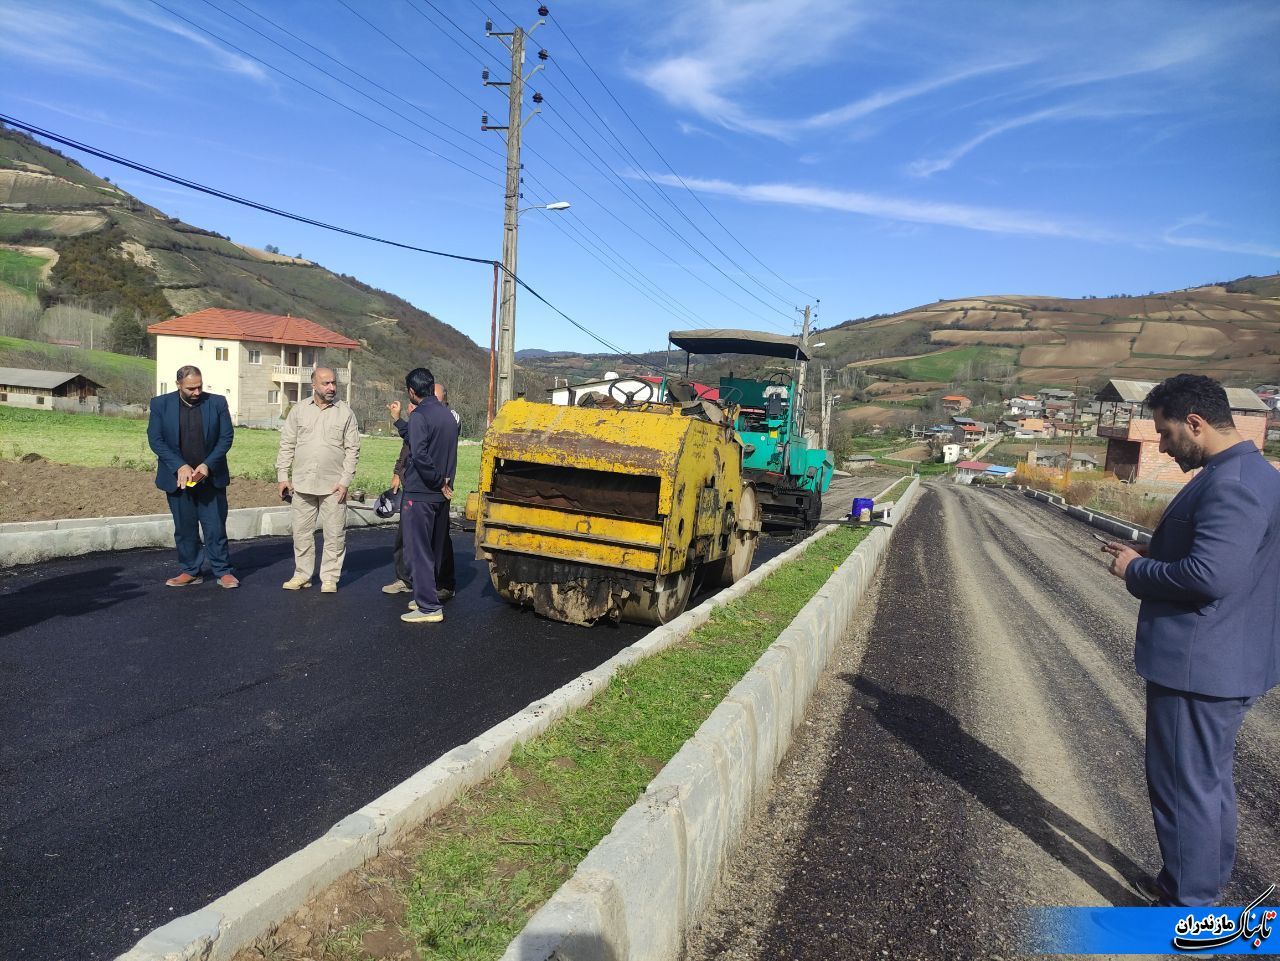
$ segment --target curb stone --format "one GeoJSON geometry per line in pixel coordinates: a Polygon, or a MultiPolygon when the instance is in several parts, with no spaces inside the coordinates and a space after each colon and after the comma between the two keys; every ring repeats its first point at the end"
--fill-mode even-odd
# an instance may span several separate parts
{"type": "MultiPolygon", "coordinates": [[[[557,720],[590,702],[620,668],[668,648],[705,623],[716,609],[736,599],[839,526],[829,524],[746,575],[743,579],[662,627],[658,627],[593,670],[588,671],[440,758],[334,825],[326,834],[206,906],[150,932],[115,961],[225,961],[270,931],[331,883],[385,850],[396,847],[407,834],[452,802],[461,792],[482,782],[507,762],[514,747],[541,734],[557,720]]],[[[728,729],[739,723],[738,741],[750,744],[738,756],[758,762],[766,750],[771,761],[752,776],[766,785],[790,738],[790,721],[795,708],[789,656],[778,651],[782,664],[774,677],[753,667],[756,688],[736,686],[741,703],[718,707],[712,716],[728,729]],[[785,683],[789,723],[785,742],[764,722],[785,683]]],[[[555,932],[583,930],[617,932],[628,918],[636,917],[636,904],[625,899],[636,889],[620,887],[609,873],[585,874],[579,869],[570,884],[580,899],[563,907],[567,913],[545,932],[562,958],[611,957],[593,935],[563,937],[555,932]]],[[[642,799],[646,810],[630,819],[632,854],[641,862],[668,863],[668,856],[684,862],[685,832],[679,786],[669,786],[662,802],[654,800],[652,784],[642,799]],[[645,834],[645,830],[658,822],[677,835],[645,834]]],[[[749,797],[731,784],[740,772],[726,767],[721,787],[738,795],[745,819],[749,797]]],[[[682,872],[677,886],[665,892],[674,906],[687,901],[682,872]]],[[[857,548],[888,533],[878,528],[857,548]]],[[[641,916],[652,894],[641,889],[641,916]]],[[[545,925],[551,903],[534,916],[545,925]]],[[[712,850],[722,850],[728,840],[728,831],[712,850]]],[[[732,751],[728,741],[711,751],[732,751]]],[[[897,503],[906,505],[914,486],[897,503]]],[[[550,959],[552,953],[526,955],[550,959]]]]}
{"type": "Polygon", "coordinates": [[[1068,505],[1061,496],[1025,486],[1022,490],[1025,496],[1047,503],[1064,511],[1068,516],[1122,538],[1139,543],[1149,543],[1153,532],[1147,528],[1124,519],[1095,510],[1068,505]]]}
{"type": "MultiPolygon", "coordinates": [[[[101,518],[80,518],[0,524],[0,568],[98,552],[174,546],[174,529],[171,514],[162,514],[101,518]]],[[[229,511],[226,524],[228,539],[234,541],[263,536],[290,534],[291,530],[290,506],[233,509],[229,511]]],[[[348,527],[380,526],[395,523],[394,519],[379,519],[372,511],[352,508],[346,512],[348,527]]]]}
{"type": "MultiPolygon", "coordinates": [[[[820,677],[886,551],[893,528],[876,528],[854,551],[658,775],[602,841],[588,853],[572,876],[531,919],[502,955],[502,961],[676,961],[682,954],[686,932],[703,914],[727,862],[737,848],[752,813],[764,799],[820,677]]],[[[899,500],[898,517],[909,512],[921,484],[917,479],[899,500]]]]}

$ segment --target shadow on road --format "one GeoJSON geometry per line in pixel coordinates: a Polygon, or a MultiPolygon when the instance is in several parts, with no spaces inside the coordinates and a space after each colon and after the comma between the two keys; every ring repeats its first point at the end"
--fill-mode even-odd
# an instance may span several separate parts
{"type": "Polygon", "coordinates": [[[122,580],[126,570],[123,566],[111,565],[80,572],[56,576],[35,582],[0,596],[5,612],[4,618],[0,620],[0,637],[14,634],[54,617],[72,618],[97,612],[141,597],[145,591],[133,580],[122,580]]]}
{"type": "Polygon", "coordinates": [[[887,690],[865,676],[845,674],[840,677],[865,696],[875,699],[872,714],[882,727],[910,748],[936,771],[948,778],[1116,906],[1143,904],[1135,894],[1102,869],[1094,860],[1110,865],[1131,883],[1148,873],[1112,844],[1041,795],[1023,777],[1020,769],[998,752],[967,732],[951,713],[927,698],[887,690]]]}

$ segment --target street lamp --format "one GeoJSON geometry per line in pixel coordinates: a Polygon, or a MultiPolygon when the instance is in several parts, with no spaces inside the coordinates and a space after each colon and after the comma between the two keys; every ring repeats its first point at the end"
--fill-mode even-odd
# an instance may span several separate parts
{"type": "Polygon", "coordinates": [[[508,233],[509,246],[504,242],[503,260],[504,274],[499,277],[499,267],[495,263],[494,293],[491,324],[490,376],[487,411],[487,423],[492,423],[496,406],[512,398],[514,393],[515,313],[515,283],[514,279],[516,224],[520,213],[535,209],[561,211],[569,209],[572,205],[565,200],[516,209],[510,225],[512,229],[508,233]],[[498,317],[500,284],[503,289],[502,302],[501,344],[499,342],[499,326],[498,317]],[[501,383],[500,397],[495,397],[496,383],[501,383]]]}

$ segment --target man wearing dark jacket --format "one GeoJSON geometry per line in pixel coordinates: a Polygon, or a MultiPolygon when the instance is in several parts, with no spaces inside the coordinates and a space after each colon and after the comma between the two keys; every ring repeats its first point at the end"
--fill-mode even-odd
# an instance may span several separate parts
{"type": "Polygon", "coordinates": [[[408,572],[412,580],[414,599],[401,619],[409,623],[438,623],[444,620],[442,605],[436,590],[436,570],[442,559],[445,539],[449,534],[449,503],[455,478],[458,425],[448,408],[435,399],[433,374],[427,368],[416,368],[406,376],[406,385],[410,399],[415,406],[407,421],[397,420],[396,427],[410,448],[402,479],[402,529],[408,572]]]}
{"type": "Polygon", "coordinates": [[[1147,683],[1146,770],[1153,817],[1163,861],[1159,876],[1138,886],[1149,899],[1167,906],[1204,906],[1214,904],[1231,875],[1236,851],[1236,797],[1233,780],[1233,758],[1237,734],[1248,709],[1280,679],[1280,473],[1264,459],[1256,444],[1237,433],[1225,390],[1211,378],[1183,373],[1158,384],[1147,396],[1162,451],[1175,459],[1183,471],[1200,470],[1167,507],[1144,555],[1117,541],[1103,548],[1113,555],[1111,570],[1140,601],[1135,652],[1136,668],[1147,683]]]}
{"type": "Polygon", "coordinates": [[[230,481],[226,457],[234,439],[226,398],[204,392],[201,371],[193,366],[184,366],[175,373],[176,391],[152,398],[147,433],[150,447],[158,458],[155,485],[166,493],[175,529],[175,539],[181,571],[165,584],[176,588],[201,583],[203,556],[207,555],[212,571],[221,587],[233,589],[240,585],[230,566],[225,524],[228,511],[226,489],[230,481]]]}
{"type": "MultiPolygon", "coordinates": [[[[403,513],[401,513],[393,551],[393,561],[396,579],[382,588],[382,592],[388,594],[413,593],[412,580],[405,557],[403,531],[403,513]]],[[[442,555],[436,569],[436,584],[438,599],[443,602],[450,599],[456,591],[456,578],[453,547],[450,534],[445,535],[442,555]]],[[[401,491],[409,456],[409,446],[406,439],[394,467],[391,488],[393,492],[401,491]]],[[[437,381],[434,388],[435,398],[449,410],[455,422],[460,425],[460,418],[456,410],[449,407],[447,389],[437,381]]],[[[401,405],[399,400],[387,405],[393,424],[400,419],[401,405]]],[[[412,414],[415,407],[411,404],[407,414],[412,414]]]]}

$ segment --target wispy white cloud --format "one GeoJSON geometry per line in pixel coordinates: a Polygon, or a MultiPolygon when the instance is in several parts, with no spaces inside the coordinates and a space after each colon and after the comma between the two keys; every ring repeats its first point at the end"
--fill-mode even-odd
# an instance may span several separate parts
{"type": "Polygon", "coordinates": [[[1189,228],[1199,228],[1198,233],[1206,229],[1220,230],[1222,226],[1205,215],[1200,215],[1192,217],[1185,218],[1164,231],[1163,240],[1167,245],[1280,259],[1280,246],[1275,245],[1234,240],[1227,238],[1212,237],[1203,235],[1189,235],[1183,232],[1189,228]]]}
{"type": "Polygon", "coordinates": [[[858,120],[907,100],[935,92],[973,78],[993,73],[1005,71],[1027,64],[1026,59],[1014,59],[1004,62],[977,64],[951,72],[925,78],[916,82],[874,92],[841,107],[819,113],[800,121],[798,126],[805,128],[819,128],[843,125],[858,120]]]}
{"type": "Polygon", "coordinates": [[[94,3],[62,4],[37,3],[32,0],[0,0],[0,57],[11,62],[31,64],[99,77],[153,90],[163,90],[172,84],[171,71],[203,65],[265,84],[273,83],[263,68],[156,9],[123,0],[98,0],[94,3]],[[203,53],[198,58],[158,56],[157,29],[198,47],[203,53]]]}
{"type": "Polygon", "coordinates": [[[938,172],[948,170],[959,160],[986,142],[1009,131],[1046,122],[1088,119],[1111,119],[1149,114],[1153,111],[1134,108],[1100,107],[1082,103],[1069,103],[1043,109],[995,123],[936,158],[922,158],[908,164],[906,170],[909,175],[918,178],[927,178],[938,172]]]}
{"type": "Polygon", "coordinates": [[[766,84],[815,60],[825,60],[844,38],[864,20],[861,12],[845,0],[794,0],[781,4],[766,0],[732,3],[727,0],[707,0],[689,4],[675,17],[667,38],[672,46],[688,48],[684,52],[664,58],[639,72],[640,79],[670,103],[730,129],[784,138],[791,134],[792,123],[761,116],[740,102],[736,94],[753,85],[766,84]],[[804,59],[795,57],[796,50],[805,50],[804,59]]]}
{"type": "MultiPolygon", "coordinates": [[[[694,190],[731,197],[745,201],[839,211],[899,222],[939,225],[992,233],[1080,239],[1098,242],[1119,242],[1125,238],[1108,229],[1083,223],[1066,221],[1035,213],[990,207],[908,199],[869,193],[787,183],[738,184],[722,180],[684,177],[684,184],[694,190]]],[[[676,177],[656,173],[653,179],[668,186],[680,186],[676,177]]]]}

